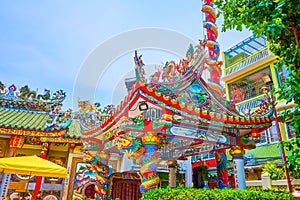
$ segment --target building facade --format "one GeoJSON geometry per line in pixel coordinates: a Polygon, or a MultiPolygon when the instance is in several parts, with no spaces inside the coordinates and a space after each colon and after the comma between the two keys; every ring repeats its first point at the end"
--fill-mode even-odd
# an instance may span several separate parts
{"type": "MultiPolygon", "coordinates": [[[[269,90],[280,88],[285,80],[289,76],[289,71],[285,69],[276,69],[275,65],[276,61],[276,56],[269,51],[265,36],[257,38],[252,36],[232,47],[223,53],[224,66],[223,67],[223,75],[222,79],[225,83],[226,95],[227,99],[235,104],[238,111],[246,116],[259,114],[257,108],[263,107],[263,100],[265,97],[263,93],[263,89],[267,89],[269,90]]],[[[277,130],[276,121],[273,121],[272,125],[269,129],[262,132],[260,141],[255,149],[251,150],[246,150],[245,160],[246,168],[246,176],[249,175],[247,180],[260,179],[261,167],[252,167],[264,165],[268,161],[281,159],[281,152],[278,145],[280,132],[283,140],[287,140],[295,136],[295,133],[288,123],[279,123],[280,131],[277,130]]],[[[293,103],[286,104],[286,103],[282,101],[276,103],[276,110],[279,115],[286,109],[292,109],[293,103]]]]}
{"type": "MultiPolygon", "coordinates": [[[[35,91],[30,89],[27,85],[18,88],[14,85],[6,86],[0,82],[0,158],[4,157],[27,156],[36,155],[62,166],[66,167],[70,153],[81,150],[82,141],[79,135],[78,125],[72,119],[70,110],[63,112],[61,110],[62,103],[66,97],[65,93],[61,90],[52,93],[50,90],[45,90],[43,94],[40,94],[35,91]]],[[[1,198],[8,196],[12,199],[19,194],[27,199],[33,199],[34,195],[39,195],[44,199],[61,199],[62,197],[64,188],[63,179],[51,177],[44,178],[40,177],[26,176],[19,174],[13,174],[6,180],[7,190],[1,189],[1,198]]],[[[3,177],[1,184],[3,182],[5,175],[1,174],[3,177]]]]}

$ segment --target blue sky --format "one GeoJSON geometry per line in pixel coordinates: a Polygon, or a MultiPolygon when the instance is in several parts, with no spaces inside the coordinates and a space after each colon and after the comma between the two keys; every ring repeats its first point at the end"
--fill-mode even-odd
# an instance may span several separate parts
{"type": "MultiPolygon", "coordinates": [[[[41,92],[46,88],[55,91],[59,89],[65,90],[68,96],[64,104],[64,108],[72,107],[72,99],[74,84],[79,71],[85,61],[93,50],[110,38],[128,31],[148,27],[167,29],[180,33],[196,41],[203,38],[201,1],[192,0],[188,1],[176,0],[166,0],[162,1],[156,0],[148,1],[126,0],[95,1],[72,0],[60,1],[56,0],[40,1],[29,0],[25,1],[18,1],[2,0],[0,4],[0,66],[1,70],[0,79],[7,86],[13,84],[19,87],[27,84],[31,89],[41,92]]],[[[114,60],[100,80],[96,90],[95,101],[105,104],[112,102],[117,104],[119,97],[113,99],[115,88],[124,86],[122,79],[133,67],[133,52],[129,52],[114,60]]],[[[239,32],[231,31],[219,34],[219,41],[221,50],[225,50],[249,36],[250,32],[239,32]]],[[[157,64],[179,57],[171,53],[151,50],[141,50],[145,62],[149,64],[157,64]]],[[[219,27],[222,20],[218,20],[219,27]]],[[[152,38],[144,38],[148,40],[152,38]]]]}

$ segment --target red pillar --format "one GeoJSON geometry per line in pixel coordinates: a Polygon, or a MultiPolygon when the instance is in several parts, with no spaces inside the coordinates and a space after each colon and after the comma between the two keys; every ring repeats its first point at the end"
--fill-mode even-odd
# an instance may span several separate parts
{"type": "MultiPolygon", "coordinates": [[[[40,190],[42,180],[42,176],[38,176],[36,179],[36,182],[34,192],[32,199],[32,200],[36,200],[38,194],[40,190]]],[[[49,144],[47,143],[43,143],[42,146],[41,158],[46,159],[47,157],[48,150],[49,144]]]]}
{"type": "MultiPolygon", "coordinates": [[[[288,169],[286,165],[286,156],[284,147],[282,145],[282,138],[281,129],[280,129],[278,117],[277,112],[275,107],[274,105],[274,110],[276,126],[278,131],[278,137],[280,138],[278,138],[281,145],[280,144],[281,153],[284,165],[284,168],[285,172],[288,185],[289,192],[292,193],[293,191],[291,180],[288,169]]],[[[274,103],[274,96],[272,96],[272,99],[274,103]]]]}

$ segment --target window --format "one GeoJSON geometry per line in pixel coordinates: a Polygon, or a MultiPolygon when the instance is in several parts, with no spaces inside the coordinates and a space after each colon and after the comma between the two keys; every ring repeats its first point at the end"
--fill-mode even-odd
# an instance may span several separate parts
{"type": "Polygon", "coordinates": [[[203,154],[201,154],[201,160],[203,160],[210,159],[215,157],[214,154],[215,153],[211,151],[211,152],[203,154]]]}
{"type": "Polygon", "coordinates": [[[268,142],[267,139],[268,139],[267,135],[267,131],[262,131],[264,132],[261,132],[260,142],[259,143],[260,145],[265,144],[269,143],[268,142]]]}
{"type": "Polygon", "coordinates": [[[232,84],[231,83],[229,87],[230,91],[231,99],[233,102],[239,102],[250,97],[250,92],[248,86],[249,85],[248,82],[247,78],[243,79],[242,79],[232,84]]]}
{"type": "Polygon", "coordinates": [[[270,70],[269,67],[265,69],[250,75],[233,83],[229,84],[230,96],[231,101],[235,102],[236,103],[259,95],[262,94],[261,89],[262,87],[266,86],[270,88],[270,90],[273,84],[273,83],[270,70]]]}
{"type": "Polygon", "coordinates": [[[144,116],[145,120],[151,121],[161,117],[162,115],[162,110],[160,109],[153,108],[149,108],[148,110],[144,112],[144,116]]]}
{"type": "Polygon", "coordinates": [[[209,158],[209,157],[208,153],[204,154],[201,154],[201,159],[204,160],[209,158]]]}
{"type": "Polygon", "coordinates": [[[286,123],[286,128],[287,138],[290,139],[291,139],[296,136],[296,134],[293,128],[290,123],[286,123]]]}
{"type": "Polygon", "coordinates": [[[280,69],[277,69],[277,73],[279,85],[281,88],[283,84],[289,75],[290,74],[290,70],[287,70],[286,67],[283,66],[282,69],[278,70],[280,69]]]}
{"type": "Polygon", "coordinates": [[[279,140],[278,137],[278,133],[276,125],[276,123],[274,120],[271,127],[265,131],[261,132],[261,136],[259,144],[260,145],[266,144],[273,143],[277,142],[279,140]]]}
{"type": "Polygon", "coordinates": [[[277,142],[279,140],[278,135],[278,133],[276,123],[274,120],[272,123],[272,126],[268,129],[269,135],[269,142],[272,143],[277,142]]]}

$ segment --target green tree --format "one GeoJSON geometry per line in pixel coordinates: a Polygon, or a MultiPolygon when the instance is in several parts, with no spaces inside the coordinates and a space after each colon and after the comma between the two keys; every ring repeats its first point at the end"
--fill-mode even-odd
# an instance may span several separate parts
{"type": "Polygon", "coordinates": [[[215,3],[219,10],[218,16],[221,12],[224,17],[224,22],[222,28],[222,32],[231,29],[242,30],[243,26],[252,31],[254,35],[258,36],[262,34],[266,36],[269,48],[278,58],[277,64],[277,68],[281,68],[284,66],[291,71],[289,76],[283,86],[277,91],[278,95],[278,99],[285,99],[288,103],[293,101],[297,106],[293,112],[286,112],[284,119],[287,120],[292,120],[291,124],[296,132],[296,137],[289,141],[286,141],[281,144],[289,151],[286,165],[290,171],[295,171],[300,173],[300,153],[299,149],[300,145],[300,73],[300,50],[299,45],[300,5],[299,0],[216,0],[215,3]]]}

